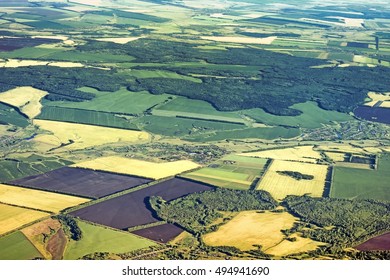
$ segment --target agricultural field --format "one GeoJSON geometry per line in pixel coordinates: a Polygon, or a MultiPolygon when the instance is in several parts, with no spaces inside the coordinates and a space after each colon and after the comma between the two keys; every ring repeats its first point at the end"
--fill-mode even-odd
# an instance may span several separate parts
{"type": "Polygon", "coordinates": [[[0,260],[29,260],[37,258],[42,258],[42,255],[40,253],[24,235],[19,231],[18,231],[5,236],[0,237],[0,260]]]}
{"type": "Polygon", "coordinates": [[[377,169],[373,170],[366,169],[336,166],[334,169],[331,191],[329,196],[336,198],[359,199],[375,199],[388,201],[390,200],[389,191],[389,185],[390,175],[389,171],[390,167],[390,153],[383,153],[378,158],[377,169]]]}
{"type": "Polygon", "coordinates": [[[314,102],[308,102],[304,103],[300,103],[292,105],[290,108],[297,110],[301,113],[296,116],[281,116],[270,114],[261,109],[252,109],[244,111],[243,113],[248,116],[252,118],[258,122],[263,123],[269,125],[279,125],[296,127],[311,128],[316,128],[326,124],[331,124],[332,122],[336,122],[352,120],[352,117],[346,114],[341,113],[322,109],[314,102]]]}
{"type": "Polygon", "coordinates": [[[35,246],[45,259],[61,259],[62,257],[63,251],[67,243],[67,238],[64,237],[60,239],[56,238],[59,232],[62,231],[62,226],[59,220],[50,218],[21,229],[21,231],[34,246],[35,246]],[[56,242],[55,246],[52,246],[53,241],[57,241],[56,242]]]}
{"type": "Polygon", "coordinates": [[[164,162],[160,163],[150,162],[134,159],[113,156],[111,157],[102,157],[92,160],[79,163],[72,166],[76,167],[110,172],[114,173],[131,175],[158,180],[164,178],[173,176],[200,167],[200,165],[187,160],[168,162],[164,162]]]}
{"type": "Polygon", "coordinates": [[[155,243],[147,239],[139,237],[131,233],[127,233],[95,225],[82,221],[78,220],[78,225],[83,233],[83,238],[78,241],[71,240],[66,247],[64,255],[64,259],[71,260],[75,260],[92,253],[99,252],[125,253],[155,245],[155,243]]]}
{"type": "Polygon", "coordinates": [[[143,229],[137,230],[132,232],[133,234],[156,241],[156,242],[165,243],[169,242],[183,232],[183,231],[184,230],[179,227],[172,224],[162,224],[164,225],[160,225],[143,229]]]}
{"type": "Polygon", "coordinates": [[[284,240],[291,236],[286,236],[280,231],[290,229],[297,220],[295,217],[286,212],[280,213],[265,212],[260,214],[258,211],[245,211],[239,213],[231,220],[216,231],[203,236],[203,240],[207,245],[216,246],[232,246],[242,250],[249,250],[256,249],[257,246],[261,246],[263,252],[278,256],[313,250],[317,249],[321,243],[305,238],[294,236],[297,240],[293,241],[284,240]]]}
{"type": "Polygon", "coordinates": [[[47,106],[51,106],[69,108],[80,109],[110,113],[135,115],[140,114],[158,104],[163,103],[169,100],[170,95],[165,94],[159,95],[153,95],[147,92],[132,92],[123,88],[114,92],[109,92],[99,91],[92,88],[84,87],[79,90],[97,95],[94,99],[89,101],[81,102],[53,101],[45,104],[47,106]]]}
{"type": "Polygon", "coordinates": [[[29,123],[28,119],[23,115],[18,112],[14,107],[6,105],[7,104],[0,103],[0,125],[11,125],[19,127],[26,127],[30,124],[29,123]]]}
{"type": "Polygon", "coordinates": [[[389,223],[390,137],[390,7],[382,0],[367,1],[271,0],[68,0],[0,0],[0,259],[136,259],[389,259],[389,250],[371,251],[388,243],[389,223]]]}
{"type": "Polygon", "coordinates": [[[11,184],[47,191],[55,192],[90,198],[99,198],[144,184],[151,182],[151,180],[137,177],[127,176],[98,171],[67,167],[65,167],[42,174],[30,176],[25,178],[15,180],[8,182],[11,184]]]}
{"type": "Polygon", "coordinates": [[[100,224],[119,229],[125,230],[131,227],[153,223],[159,221],[152,213],[147,203],[147,199],[152,196],[159,196],[167,201],[175,199],[189,194],[213,189],[214,188],[202,184],[176,178],[174,178],[140,190],[111,199],[71,212],[70,215],[95,223],[100,224]]]}
{"type": "Polygon", "coordinates": [[[260,177],[267,162],[267,160],[263,159],[244,157],[236,155],[229,155],[214,163],[205,168],[189,173],[183,175],[184,178],[202,182],[220,187],[235,189],[248,189],[256,178],[260,177]]]}
{"type": "Polygon", "coordinates": [[[295,161],[313,163],[317,163],[322,158],[319,152],[313,149],[313,146],[298,146],[298,147],[279,149],[266,150],[257,152],[242,153],[240,156],[260,158],[267,158],[281,160],[295,161]]]}
{"type": "Polygon", "coordinates": [[[64,195],[48,192],[41,191],[18,187],[0,184],[0,203],[2,203],[29,208],[51,212],[56,213],[64,209],[78,205],[90,201],[87,199],[77,197],[64,195]]]}
{"type": "Polygon", "coordinates": [[[55,157],[40,156],[36,154],[32,154],[26,157],[10,157],[0,160],[0,182],[5,182],[29,176],[47,172],[73,163],[73,162],[59,158],[55,157]]]}
{"type": "Polygon", "coordinates": [[[276,199],[282,200],[289,195],[297,195],[299,196],[307,194],[314,197],[322,197],[324,190],[328,166],[324,165],[305,163],[288,161],[278,160],[274,160],[268,168],[266,173],[260,181],[257,187],[258,190],[263,190],[267,191],[276,199]],[[283,172],[298,173],[300,178],[299,178],[293,174],[280,174],[283,172]],[[305,175],[311,178],[304,178],[305,175]]]}
{"type": "Polygon", "coordinates": [[[69,150],[83,149],[94,146],[124,141],[129,142],[146,142],[149,138],[149,134],[145,132],[133,131],[103,127],[79,124],[61,122],[42,120],[34,120],[34,125],[38,125],[40,129],[48,131],[51,134],[41,134],[35,137],[34,141],[38,147],[49,148],[59,148],[69,150]]]}
{"type": "Polygon", "coordinates": [[[0,235],[16,229],[22,226],[49,215],[48,213],[32,210],[27,209],[23,208],[4,204],[0,204],[0,235]]]}
{"type": "Polygon", "coordinates": [[[40,114],[42,106],[40,101],[43,97],[47,95],[47,92],[35,89],[31,87],[20,87],[6,92],[0,93],[0,102],[2,102],[15,107],[19,109],[24,115],[31,119],[35,117],[40,114]]]}
{"type": "Polygon", "coordinates": [[[43,120],[61,121],[66,122],[79,124],[83,124],[106,127],[125,129],[134,130],[138,130],[137,126],[132,123],[127,116],[110,113],[93,111],[81,109],[66,108],[58,107],[45,107],[42,112],[37,118],[43,120]]]}
{"type": "Polygon", "coordinates": [[[390,233],[388,233],[372,238],[369,240],[355,247],[357,250],[364,251],[383,250],[390,250],[390,233]]]}

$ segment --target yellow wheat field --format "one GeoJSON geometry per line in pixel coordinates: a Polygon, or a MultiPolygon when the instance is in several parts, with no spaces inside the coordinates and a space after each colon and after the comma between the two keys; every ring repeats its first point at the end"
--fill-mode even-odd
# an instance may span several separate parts
{"type": "Polygon", "coordinates": [[[111,128],[88,125],[43,120],[34,120],[34,125],[38,125],[40,129],[49,131],[52,134],[40,134],[33,139],[38,146],[47,147],[58,147],[62,145],[68,144],[61,149],[72,150],[79,149],[111,143],[122,142],[144,142],[149,140],[149,134],[145,132],[111,128]]]}
{"type": "Polygon", "coordinates": [[[14,205],[32,208],[56,213],[63,209],[81,204],[89,201],[88,199],[80,198],[73,196],[65,195],[49,192],[30,189],[0,184],[0,202],[14,205]]]}
{"type": "Polygon", "coordinates": [[[301,237],[298,233],[297,233],[289,235],[289,238],[294,238],[297,240],[295,241],[284,240],[280,242],[280,243],[273,247],[266,250],[266,253],[269,254],[276,256],[283,256],[311,251],[316,250],[319,246],[327,244],[325,243],[319,242],[306,238],[301,237]]]}
{"type": "Polygon", "coordinates": [[[0,234],[3,234],[7,232],[11,231],[24,225],[44,217],[49,215],[48,213],[32,210],[25,209],[20,207],[6,205],[4,204],[0,204],[0,234]]]}
{"type": "Polygon", "coordinates": [[[373,100],[364,104],[367,106],[373,107],[378,101],[385,101],[382,103],[385,103],[385,106],[381,105],[380,107],[386,107],[387,103],[390,103],[390,93],[386,93],[382,94],[381,93],[369,92],[368,95],[369,98],[373,100]]]}
{"type": "Polygon", "coordinates": [[[117,173],[140,176],[155,179],[159,179],[167,177],[176,175],[181,173],[187,171],[200,167],[200,165],[187,160],[182,160],[173,162],[161,163],[156,163],[133,159],[112,156],[110,157],[104,157],[96,159],[90,161],[82,162],[72,166],[78,167],[112,172],[117,173]]]}
{"type": "Polygon", "coordinates": [[[329,152],[325,152],[326,155],[331,159],[336,162],[340,162],[344,161],[344,159],[345,153],[329,152]]]}
{"type": "Polygon", "coordinates": [[[294,233],[288,237],[294,237],[298,240],[294,242],[283,240],[287,237],[280,230],[290,229],[298,219],[286,212],[278,213],[267,212],[261,213],[254,211],[242,211],[226,224],[222,226],[215,232],[210,233],[203,236],[203,240],[207,245],[214,246],[232,246],[244,251],[257,248],[253,245],[261,245],[264,252],[278,256],[307,251],[314,250],[323,243],[316,242],[310,239],[301,237],[294,233]]]}
{"type": "Polygon", "coordinates": [[[30,87],[20,87],[1,93],[0,94],[0,101],[2,102],[18,108],[26,115],[31,119],[35,117],[40,114],[42,106],[40,102],[42,98],[48,94],[47,92],[43,91],[30,87]]]}
{"type": "Polygon", "coordinates": [[[305,163],[285,161],[278,160],[274,160],[257,187],[258,190],[263,190],[267,191],[276,199],[282,200],[288,195],[301,195],[308,194],[314,197],[321,197],[323,193],[328,165],[321,165],[305,163]],[[291,171],[300,172],[300,173],[314,176],[313,180],[298,180],[289,176],[278,174],[277,171],[291,171]]]}
{"type": "MultiPolygon", "coordinates": [[[[58,62],[50,61],[30,60],[29,60],[7,59],[9,60],[6,60],[0,61],[0,67],[9,68],[14,68],[32,66],[52,66],[66,68],[80,68],[86,66],[82,64],[77,62],[58,62]]],[[[66,42],[70,43],[70,40],[66,42]]]]}
{"type": "Polygon", "coordinates": [[[268,158],[282,160],[301,161],[305,162],[316,163],[318,159],[322,159],[320,153],[314,150],[313,151],[313,146],[299,146],[297,147],[280,149],[260,151],[259,152],[243,153],[238,155],[250,157],[268,158]]]}

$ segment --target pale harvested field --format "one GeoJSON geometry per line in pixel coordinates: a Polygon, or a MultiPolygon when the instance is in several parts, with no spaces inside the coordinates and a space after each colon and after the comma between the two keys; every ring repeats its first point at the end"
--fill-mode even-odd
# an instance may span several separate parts
{"type": "Polygon", "coordinates": [[[344,22],[347,27],[362,27],[363,22],[364,24],[364,19],[347,18],[343,18],[344,22]]]}
{"type": "Polygon", "coordinates": [[[325,152],[326,155],[334,161],[336,162],[340,162],[344,161],[344,159],[345,153],[329,152],[325,152]]]}
{"type": "Polygon", "coordinates": [[[0,202],[3,203],[26,207],[57,213],[61,210],[87,202],[89,199],[80,198],[78,197],[59,194],[55,193],[36,190],[0,184],[0,202]]]}
{"type": "Polygon", "coordinates": [[[277,36],[272,36],[265,38],[258,38],[242,37],[226,36],[222,37],[218,36],[202,36],[201,38],[205,40],[207,40],[219,42],[240,43],[249,44],[260,44],[267,45],[272,44],[272,43],[276,38],[277,40],[277,36]]]}
{"type": "Polygon", "coordinates": [[[335,152],[354,153],[356,154],[365,153],[363,149],[358,147],[356,147],[346,144],[332,144],[330,145],[321,145],[316,149],[330,152],[335,151],[335,152]]]}
{"type": "Polygon", "coordinates": [[[51,66],[67,68],[79,68],[84,67],[84,65],[80,63],[74,62],[58,62],[44,61],[28,60],[8,59],[9,60],[0,61],[0,67],[9,68],[14,68],[30,66],[51,66]]]}
{"type": "Polygon", "coordinates": [[[38,35],[36,36],[32,36],[32,38],[36,38],[49,39],[56,39],[64,41],[69,39],[69,37],[68,36],[56,35],[38,35]]]}
{"type": "Polygon", "coordinates": [[[17,108],[31,119],[35,117],[40,114],[42,106],[40,102],[42,98],[48,94],[47,92],[43,91],[30,87],[20,87],[1,93],[0,94],[0,101],[7,104],[17,107],[17,108]]]}
{"type": "Polygon", "coordinates": [[[390,93],[386,93],[382,94],[373,92],[369,92],[368,95],[369,98],[373,100],[364,104],[364,105],[372,107],[373,106],[379,101],[389,101],[387,102],[386,102],[385,106],[381,105],[380,107],[386,107],[386,103],[387,105],[390,101],[390,93]]]}
{"type": "Polygon", "coordinates": [[[390,108],[390,101],[385,101],[379,106],[385,108],[390,108]]]}
{"type": "Polygon", "coordinates": [[[200,165],[187,160],[182,160],[173,162],[161,163],[157,163],[127,158],[113,156],[111,157],[104,157],[89,161],[83,162],[74,165],[72,166],[78,167],[111,172],[150,178],[155,179],[159,179],[176,175],[181,173],[187,171],[200,167],[200,165]]]}
{"type": "Polygon", "coordinates": [[[266,253],[269,254],[277,256],[284,256],[292,254],[301,253],[316,250],[319,246],[324,245],[326,244],[324,243],[315,241],[308,238],[304,238],[299,235],[299,234],[296,233],[289,236],[291,238],[296,238],[296,241],[292,242],[287,240],[284,240],[276,246],[266,250],[266,253]]]}
{"type": "Polygon", "coordinates": [[[96,41],[111,42],[119,44],[125,44],[129,42],[137,40],[143,37],[124,37],[122,38],[103,38],[95,39],[96,41]]]}
{"type": "Polygon", "coordinates": [[[24,225],[39,219],[49,215],[48,213],[40,212],[41,211],[30,210],[14,206],[4,205],[6,204],[0,204],[0,235],[20,227],[24,225]]]}
{"type": "Polygon", "coordinates": [[[34,138],[34,142],[39,146],[45,147],[57,147],[63,144],[70,144],[61,148],[63,149],[72,150],[79,149],[111,143],[122,142],[143,142],[149,140],[149,134],[145,132],[111,128],[88,125],[42,120],[34,120],[34,125],[38,125],[40,129],[49,131],[51,135],[39,135],[34,138]]]}
{"type": "Polygon", "coordinates": [[[282,160],[300,161],[305,162],[316,163],[318,159],[321,159],[321,156],[319,152],[313,150],[313,146],[301,146],[303,147],[285,148],[286,149],[268,150],[263,151],[248,153],[243,153],[238,155],[250,157],[268,158],[282,160]]]}
{"type": "Polygon", "coordinates": [[[323,193],[328,165],[321,165],[305,163],[278,160],[274,160],[257,187],[258,190],[263,190],[267,191],[276,199],[282,200],[288,195],[296,195],[300,196],[306,194],[308,194],[313,197],[321,197],[323,193]],[[314,176],[314,179],[310,180],[297,180],[289,176],[278,174],[277,171],[291,171],[300,172],[300,173],[314,176]]]}
{"type": "Polygon", "coordinates": [[[46,250],[46,246],[47,244],[43,242],[43,234],[51,235],[51,230],[52,230],[56,231],[61,228],[61,223],[57,220],[49,218],[41,222],[32,225],[21,230],[21,231],[39,251],[46,259],[52,259],[52,257],[50,253],[46,250]]]}

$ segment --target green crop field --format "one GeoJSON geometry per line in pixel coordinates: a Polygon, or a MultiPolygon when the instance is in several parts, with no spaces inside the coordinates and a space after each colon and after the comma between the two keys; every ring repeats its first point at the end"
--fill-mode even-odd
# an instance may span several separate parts
{"type": "Polygon", "coordinates": [[[17,231],[6,236],[0,238],[0,260],[28,260],[36,258],[42,258],[42,256],[39,252],[25,236],[21,232],[17,231]]]}
{"type": "Polygon", "coordinates": [[[8,58],[13,59],[11,58],[18,59],[36,59],[49,57],[53,55],[55,54],[53,53],[61,52],[61,50],[55,48],[51,49],[47,48],[31,47],[27,47],[25,48],[24,48],[9,52],[0,52],[0,57],[3,58],[8,58]]]}
{"type": "Polygon", "coordinates": [[[132,234],[93,225],[79,220],[78,224],[83,234],[82,240],[77,241],[71,240],[68,244],[64,254],[64,259],[73,260],[95,252],[102,252],[123,253],[155,245],[155,243],[147,239],[136,236],[132,234]]]}
{"type": "Polygon", "coordinates": [[[75,62],[98,63],[102,63],[109,62],[113,63],[120,62],[131,62],[135,58],[129,55],[124,55],[108,54],[102,55],[99,53],[91,53],[75,51],[62,51],[58,50],[42,57],[46,58],[44,59],[53,60],[70,61],[75,62]]]}
{"type": "Polygon", "coordinates": [[[125,118],[119,116],[112,113],[93,111],[86,110],[82,109],[66,108],[58,107],[44,107],[41,113],[37,118],[39,119],[59,121],[93,125],[134,130],[138,130],[137,126],[135,125],[125,118]]]}
{"type": "Polygon", "coordinates": [[[164,114],[174,116],[183,116],[197,118],[226,121],[229,122],[234,122],[243,123],[244,121],[237,112],[224,112],[216,110],[211,104],[205,101],[197,100],[193,100],[183,97],[177,97],[171,101],[161,106],[159,106],[157,110],[153,110],[153,114],[164,114]]]}
{"type": "Polygon", "coordinates": [[[165,78],[178,79],[182,79],[198,83],[202,83],[202,80],[192,77],[178,74],[174,72],[169,71],[157,70],[132,70],[128,73],[131,75],[137,78],[165,78]]]}
{"type": "Polygon", "coordinates": [[[361,199],[374,199],[390,201],[390,154],[387,153],[380,156],[377,170],[367,170],[335,166],[332,185],[330,196],[336,198],[361,199]]]}
{"type": "Polygon", "coordinates": [[[22,115],[14,108],[5,104],[1,103],[0,104],[0,125],[3,124],[9,124],[21,127],[25,127],[30,124],[29,123],[28,119],[26,118],[22,115]]]}
{"type": "Polygon", "coordinates": [[[256,177],[260,176],[267,161],[266,159],[254,158],[249,158],[236,155],[229,155],[217,161],[208,167],[183,175],[183,177],[221,187],[233,189],[241,189],[243,190],[248,189],[256,177]]]}
{"type": "Polygon", "coordinates": [[[131,92],[125,89],[114,92],[101,92],[91,88],[83,88],[80,90],[95,94],[96,96],[93,100],[84,102],[73,102],[59,101],[46,103],[46,105],[51,106],[80,109],[90,110],[104,112],[131,114],[141,114],[148,109],[156,105],[167,101],[170,96],[166,94],[158,95],[154,95],[147,92],[131,92]]]}
{"type": "Polygon", "coordinates": [[[302,112],[299,116],[279,116],[267,113],[261,109],[252,109],[244,111],[244,115],[245,114],[259,122],[269,125],[297,126],[307,128],[315,128],[320,127],[324,124],[329,124],[333,121],[346,121],[354,119],[347,114],[331,111],[326,110],[319,108],[315,102],[308,102],[296,104],[290,107],[291,108],[298,110],[302,112]]]}
{"type": "Polygon", "coordinates": [[[287,139],[296,137],[300,135],[300,130],[296,128],[272,127],[267,127],[263,128],[261,127],[259,128],[249,128],[238,130],[230,130],[218,131],[214,133],[210,134],[205,134],[201,136],[187,137],[184,139],[191,141],[197,142],[214,141],[219,141],[227,139],[234,139],[257,138],[269,140],[274,139],[283,138],[287,139]]]}
{"type": "Polygon", "coordinates": [[[16,179],[22,178],[28,176],[47,172],[52,170],[57,169],[66,165],[72,164],[72,162],[64,160],[54,157],[46,157],[34,155],[25,158],[7,159],[0,160],[0,182],[5,182],[16,179]]]}

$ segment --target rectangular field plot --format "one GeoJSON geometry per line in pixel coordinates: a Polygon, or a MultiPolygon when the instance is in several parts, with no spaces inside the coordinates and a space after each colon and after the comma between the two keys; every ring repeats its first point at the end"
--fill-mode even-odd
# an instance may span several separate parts
{"type": "Polygon", "coordinates": [[[119,229],[125,229],[136,226],[143,225],[159,221],[159,220],[154,217],[148,207],[148,199],[152,196],[159,196],[168,201],[196,192],[211,190],[214,188],[198,183],[196,183],[181,179],[174,178],[135,192],[101,202],[78,210],[70,213],[72,215],[85,220],[119,229]]]}
{"type": "Polygon", "coordinates": [[[170,241],[176,237],[181,233],[183,232],[183,229],[172,224],[162,224],[164,225],[160,225],[148,228],[137,230],[131,233],[153,240],[159,242],[166,243],[170,241]]]}
{"type": "Polygon", "coordinates": [[[63,209],[84,203],[90,200],[82,198],[72,196],[58,194],[50,192],[35,190],[25,188],[6,185],[0,184],[0,202],[14,205],[47,211],[56,213],[63,209]]]}
{"type": "Polygon", "coordinates": [[[359,199],[369,199],[390,200],[390,153],[386,153],[378,157],[377,170],[372,170],[366,169],[335,166],[333,176],[332,186],[331,188],[330,197],[336,198],[359,199]]]}
{"type": "Polygon", "coordinates": [[[193,180],[202,182],[220,187],[235,189],[248,189],[256,177],[260,176],[267,161],[266,159],[245,157],[236,155],[230,155],[205,168],[183,175],[183,177],[193,180]]]}
{"type": "Polygon", "coordinates": [[[65,167],[43,174],[31,176],[21,179],[11,181],[10,183],[21,186],[73,195],[91,198],[99,198],[144,184],[150,182],[151,180],[142,178],[120,175],[97,171],[75,168],[65,167]]]}
{"type": "Polygon", "coordinates": [[[134,159],[113,156],[111,157],[103,157],[88,161],[76,164],[74,166],[88,169],[99,170],[122,174],[133,175],[148,178],[156,179],[160,179],[176,175],[186,171],[194,169],[200,167],[199,165],[190,161],[186,160],[177,161],[173,162],[159,163],[150,162],[134,159]]]}
{"type": "Polygon", "coordinates": [[[301,146],[303,147],[298,147],[279,149],[259,151],[259,152],[242,153],[241,156],[252,157],[265,158],[269,158],[281,160],[286,160],[299,161],[304,162],[315,163],[322,158],[320,152],[313,150],[313,146],[301,146]]]}
{"type": "Polygon", "coordinates": [[[0,238],[0,260],[30,260],[39,257],[43,257],[39,252],[25,236],[19,231],[18,231],[8,235],[0,238]]]}
{"type": "Polygon", "coordinates": [[[257,187],[257,189],[267,191],[276,199],[282,200],[288,195],[300,195],[308,194],[314,197],[321,197],[324,191],[325,184],[328,167],[327,165],[321,165],[288,161],[274,160],[257,187]]]}
{"type": "Polygon", "coordinates": [[[89,254],[97,252],[125,253],[155,245],[155,243],[151,241],[132,234],[118,231],[90,224],[82,221],[78,221],[78,225],[83,233],[83,238],[78,241],[71,240],[68,244],[64,255],[64,259],[75,260],[89,254]]]}
{"type": "Polygon", "coordinates": [[[0,235],[20,227],[24,225],[44,217],[49,215],[48,213],[32,210],[27,209],[19,207],[6,205],[4,204],[0,204],[0,235]]]}

